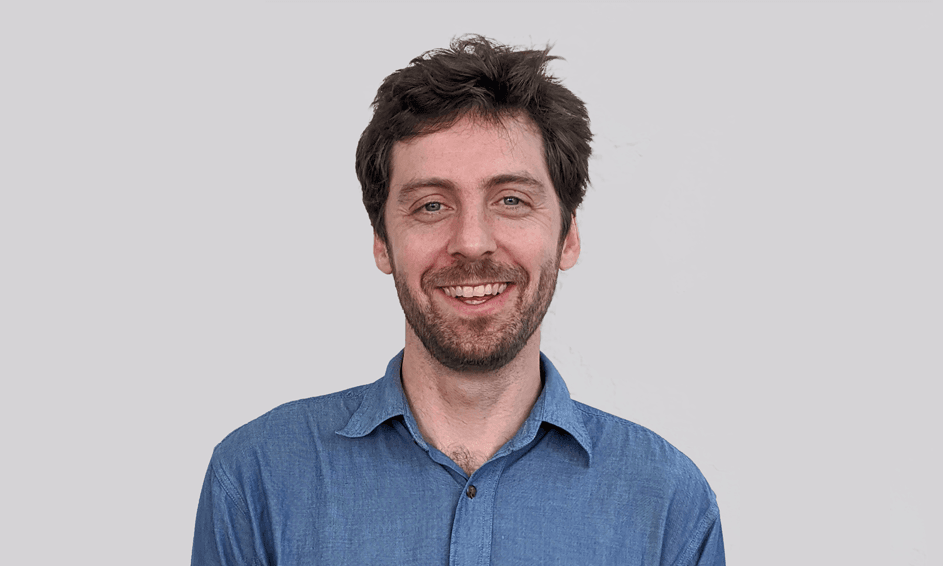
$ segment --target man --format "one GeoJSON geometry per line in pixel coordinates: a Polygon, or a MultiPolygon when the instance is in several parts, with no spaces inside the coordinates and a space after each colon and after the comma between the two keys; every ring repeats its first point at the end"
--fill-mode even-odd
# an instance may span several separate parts
{"type": "Polygon", "coordinates": [[[557,270],[573,267],[581,250],[575,214],[588,182],[589,122],[583,103],[544,71],[550,51],[518,51],[470,36],[418,58],[383,81],[374,102],[374,116],[358,145],[356,167],[375,237],[373,251],[378,269],[392,275],[407,320],[404,350],[389,363],[385,376],[371,385],[284,405],[232,433],[216,448],[206,476],[197,517],[192,564],[492,564],[501,565],[592,564],[724,564],[722,536],[715,496],[693,463],[657,435],[641,427],[570,400],[562,378],[540,350],[540,324],[554,292],[557,270]]]}

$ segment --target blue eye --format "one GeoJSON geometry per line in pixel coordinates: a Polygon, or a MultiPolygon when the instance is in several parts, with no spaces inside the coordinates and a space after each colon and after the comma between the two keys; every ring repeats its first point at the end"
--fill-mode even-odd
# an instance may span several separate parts
{"type": "Polygon", "coordinates": [[[429,202],[422,206],[423,211],[428,212],[437,212],[441,210],[442,204],[438,202],[429,202]]]}
{"type": "Polygon", "coordinates": [[[520,204],[520,200],[518,197],[508,196],[503,198],[503,204],[511,206],[515,206],[520,204]]]}

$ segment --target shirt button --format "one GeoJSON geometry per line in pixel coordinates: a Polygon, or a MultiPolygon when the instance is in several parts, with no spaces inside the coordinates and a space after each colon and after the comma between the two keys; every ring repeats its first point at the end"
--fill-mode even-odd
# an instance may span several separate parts
{"type": "Polygon", "coordinates": [[[469,499],[473,499],[476,495],[477,491],[475,487],[475,486],[472,485],[467,488],[466,494],[469,499]]]}

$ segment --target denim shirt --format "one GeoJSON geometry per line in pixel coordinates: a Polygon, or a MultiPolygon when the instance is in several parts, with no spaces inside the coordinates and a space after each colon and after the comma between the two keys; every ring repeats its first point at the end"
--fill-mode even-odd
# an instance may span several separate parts
{"type": "Polygon", "coordinates": [[[679,451],[648,429],[571,400],[564,382],[549,360],[541,354],[542,391],[530,414],[516,435],[470,476],[444,454],[424,441],[404,396],[400,376],[402,352],[389,363],[385,376],[373,384],[283,405],[231,433],[215,448],[205,479],[198,508],[191,565],[406,565],[724,565],[724,552],[719,513],[713,492],[695,465],[679,451]]]}

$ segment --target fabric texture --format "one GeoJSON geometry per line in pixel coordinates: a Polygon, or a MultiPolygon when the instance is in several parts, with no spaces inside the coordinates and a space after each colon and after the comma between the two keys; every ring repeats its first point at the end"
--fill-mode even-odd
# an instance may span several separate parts
{"type": "Polygon", "coordinates": [[[458,565],[721,565],[725,563],[720,517],[714,494],[696,466],[676,448],[646,428],[571,400],[563,379],[545,356],[541,355],[542,391],[531,413],[517,434],[470,477],[452,460],[424,441],[408,406],[400,379],[402,352],[390,362],[384,377],[372,384],[283,405],[233,432],[216,447],[206,474],[197,517],[191,565],[458,565]]]}

